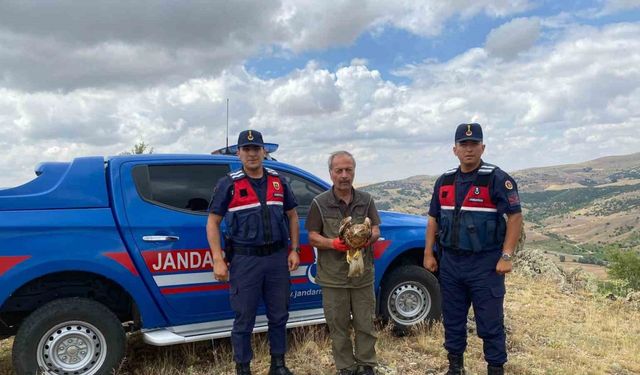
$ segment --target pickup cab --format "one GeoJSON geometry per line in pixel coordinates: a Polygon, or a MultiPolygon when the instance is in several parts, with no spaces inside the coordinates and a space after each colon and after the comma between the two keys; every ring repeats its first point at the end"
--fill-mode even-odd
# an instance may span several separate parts
{"type": "MultiPolygon", "coordinates": [[[[42,163],[36,169],[37,178],[21,186],[0,190],[0,339],[15,336],[12,353],[14,370],[19,374],[103,374],[117,368],[125,352],[126,331],[141,330],[145,343],[161,346],[227,337],[230,333],[234,314],[229,306],[228,285],[213,278],[211,257],[205,231],[208,204],[216,181],[229,172],[242,168],[238,158],[224,155],[169,155],[153,154],[109,157],[81,157],[69,162],[42,163]]],[[[438,280],[421,266],[426,223],[425,217],[381,211],[381,238],[374,246],[377,311],[380,317],[401,329],[441,316],[438,280]]],[[[331,187],[326,182],[300,169],[282,162],[267,160],[264,165],[274,169],[288,181],[298,201],[301,232],[301,263],[299,269],[291,273],[290,327],[324,323],[320,287],[315,283],[317,250],[309,245],[304,223],[312,198],[331,187]]],[[[267,331],[267,320],[260,308],[254,332],[267,331]]]]}

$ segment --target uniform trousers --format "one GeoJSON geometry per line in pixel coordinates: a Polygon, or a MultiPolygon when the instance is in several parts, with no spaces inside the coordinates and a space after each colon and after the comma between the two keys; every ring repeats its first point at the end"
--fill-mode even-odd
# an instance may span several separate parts
{"type": "Polygon", "coordinates": [[[375,306],[375,298],[373,284],[360,288],[344,288],[322,287],[323,305],[326,322],[329,328],[332,342],[332,351],[335,364],[337,369],[354,369],[358,365],[364,365],[377,366],[375,347],[377,336],[374,326],[375,306]],[[355,334],[355,345],[352,344],[351,335],[351,326],[355,334]]]}
{"type": "Polygon", "coordinates": [[[467,318],[469,307],[473,306],[478,335],[483,341],[484,356],[487,363],[494,366],[502,366],[507,360],[504,324],[503,304],[505,292],[504,275],[499,275],[495,270],[502,251],[495,251],[475,253],[465,253],[450,251],[444,249],[441,255],[439,280],[442,296],[443,321],[445,332],[445,348],[450,354],[462,355],[466,349],[467,341],[467,318]]]}
{"type": "Polygon", "coordinates": [[[251,338],[255,323],[258,306],[261,299],[263,300],[268,320],[268,335],[271,355],[283,355],[286,351],[286,325],[289,315],[288,311],[290,294],[290,277],[287,260],[288,254],[286,248],[267,256],[234,255],[230,267],[230,303],[235,315],[231,336],[234,361],[241,363],[250,362],[253,356],[251,344],[251,338]]]}

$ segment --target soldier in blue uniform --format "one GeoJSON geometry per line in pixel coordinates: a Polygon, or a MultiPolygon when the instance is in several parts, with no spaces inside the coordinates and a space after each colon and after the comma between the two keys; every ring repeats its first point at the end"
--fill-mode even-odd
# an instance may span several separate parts
{"type": "Polygon", "coordinates": [[[266,154],[261,133],[254,130],[241,131],[238,140],[238,155],[242,163],[242,169],[230,173],[218,181],[211,200],[207,225],[207,236],[213,257],[215,278],[221,281],[229,280],[230,303],[235,315],[231,338],[237,375],[251,375],[250,362],[253,356],[251,338],[260,299],[264,301],[269,328],[268,333],[271,357],[270,375],[292,375],[291,371],[286,367],[284,357],[286,350],[286,328],[290,291],[290,271],[297,269],[299,262],[299,226],[295,198],[287,182],[279,176],[277,172],[262,165],[266,154]],[[225,259],[222,252],[220,224],[224,218],[226,226],[225,241],[225,259]],[[289,237],[292,251],[288,251],[289,237]]]}
{"type": "Polygon", "coordinates": [[[504,275],[512,270],[512,256],[521,231],[522,217],[516,182],[506,173],[495,166],[484,162],[481,157],[485,149],[481,125],[475,123],[458,125],[455,135],[454,153],[460,161],[459,167],[446,172],[436,181],[430,205],[423,266],[432,272],[439,271],[445,336],[444,348],[448,351],[449,368],[447,375],[465,374],[463,356],[466,346],[466,324],[469,307],[473,305],[478,335],[483,341],[484,357],[488,364],[488,375],[499,375],[504,373],[503,366],[507,361],[504,326],[503,305],[505,290],[504,275]],[[438,258],[433,254],[436,241],[438,245],[438,258]]]}

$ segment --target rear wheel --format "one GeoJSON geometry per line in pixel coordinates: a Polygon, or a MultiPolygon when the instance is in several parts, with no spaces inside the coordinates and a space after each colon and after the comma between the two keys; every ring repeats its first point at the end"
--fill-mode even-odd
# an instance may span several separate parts
{"type": "Polygon", "coordinates": [[[381,309],[382,317],[387,321],[393,323],[396,329],[402,330],[425,321],[439,320],[441,316],[441,296],[438,281],[430,272],[419,266],[411,265],[400,267],[394,270],[384,279],[381,294],[381,309]]]}
{"type": "Polygon", "coordinates": [[[124,354],[126,339],[121,323],[113,313],[103,305],[92,300],[79,298],[66,298],[48,303],[31,314],[22,324],[16,335],[13,347],[13,366],[18,375],[28,374],[87,375],[110,374],[114,368],[117,368],[124,354]]]}

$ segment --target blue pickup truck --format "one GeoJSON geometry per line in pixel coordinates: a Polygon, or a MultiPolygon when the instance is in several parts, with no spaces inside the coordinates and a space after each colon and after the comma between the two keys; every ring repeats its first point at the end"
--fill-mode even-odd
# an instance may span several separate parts
{"type": "MultiPolygon", "coordinates": [[[[238,158],[224,155],[131,155],[112,157],[81,157],[69,162],[44,162],[36,168],[37,178],[21,186],[0,190],[0,339],[15,336],[12,354],[16,374],[105,374],[117,367],[125,352],[126,331],[140,330],[146,343],[161,346],[227,337],[230,333],[233,316],[228,299],[228,284],[214,279],[205,229],[208,203],[216,181],[227,173],[242,167],[238,158]]],[[[375,282],[379,316],[401,329],[440,316],[440,297],[437,279],[421,266],[426,222],[424,217],[381,211],[381,238],[374,247],[376,273],[375,282]]],[[[308,244],[307,232],[301,230],[301,266],[291,274],[290,327],[324,323],[320,289],[316,282],[316,250],[308,244]]],[[[326,182],[294,166],[271,160],[264,164],[276,170],[289,181],[299,203],[298,211],[302,229],[312,198],[330,187],[326,182]]],[[[261,308],[256,324],[255,332],[267,331],[267,321],[261,308]]]]}

